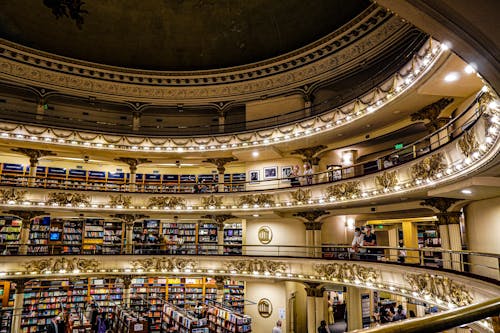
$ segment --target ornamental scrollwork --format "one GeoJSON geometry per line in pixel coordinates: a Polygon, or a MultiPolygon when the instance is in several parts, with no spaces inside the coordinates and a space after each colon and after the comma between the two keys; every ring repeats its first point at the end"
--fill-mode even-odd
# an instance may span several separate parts
{"type": "Polygon", "coordinates": [[[121,206],[126,207],[130,207],[131,205],[131,196],[127,196],[120,194],[116,196],[110,195],[110,199],[109,202],[110,206],[114,207],[121,206]]]}
{"type": "Polygon", "coordinates": [[[411,168],[411,174],[414,179],[422,179],[431,178],[437,175],[438,173],[443,172],[446,167],[446,163],[444,161],[444,155],[441,153],[437,153],[423,159],[415,164],[411,168]]]}
{"type": "Polygon", "coordinates": [[[465,286],[454,281],[445,276],[430,275],[429,273],[417,274],[411,274],[409,273],[404,275],[405,281],[409,284],[412,291],[425,295],[433,296],[446,302],[455,304],[458,306],[465,306],[472,303],[473,299],[465,286]]]}
{"type": "Polygon", "coordinates": [[[89,196],[84,194],[78,193],[57,192],[53,192],[48,194],[47,204],[70,205],[76,206],[80,205],[84,205],[86,206],[90,205],[90,200],[89,196]]]}
{"type": "Polygon", "coordinates": [[[431,133],[437,130],[443,126],[448,122],[448,119],[440,117],[441,111],[446,108],[446,107],[455,100],[452,98],[442,98],[436,102],[431,104],[412,114],[411,115],[411,121],[422,120],[429,120],[425,125],[429,132],[431,133]]]}
{"type": "Polygon", "coordinates": [[[260,205],[258,206],[274,205],[275,201],[273,195],[269,194],[258,194],[254,195],[244,195],[239,197],[238,200],[239,205],[243,206],[245,205],[249,206],[260,205]]]}
{"type": "Polygon", "coordinates": [[[158,196],[156,197],[152,197],[148,199],[148,203],[147,208],[149,209],[155,207],[160,208],[167,207],[170,209],[174,209],[177,207],[185,207],[185,199],[180,197],[170,196],[158,196]]]}
{"type": "Polygon", "coordinates": [[[393,187],[398,184],[398,180],[396,174],[398,172],[394,171],[390,172],[384,171],[382,175],[376,176],[376,180],[375,178],[376,185],[382,188],[387,189],[393,187]]]}
{"type": "Polygon", "coordinates": [[[201,198],[202,205],[206,207],[215,206],[213,207],[221,206],[222,204],[222,196],[221,196],[210,195],[210,196],[201,198]]]}
{"type": "Polygon", "coordinates": [[[304,202],[310,199],[311,199],[311,190],[305,189],[307,190],[302,189],[298,189],[298,190],[291,192],[290,191],[290,195],[294,201],[299,202],[304,202]]]}
{"type": "Polygon", "coordinates": [[[23,264],[27,273],[36,272],[61,272],[61,273],[74,271],[78,270],[83,272],[84,271],[96,271],[100,265],[96,259],[85,259],[73,257],[74,258],[63,258],[51,258],[36,260],[29,261],[23,264]]]}
{"type": "Polygon", "coordinates": [[[198,266],[195,261],[189,259],[177,258],[154,257],[152,258],[147,258],[136,260],[131,261],[131,264],[134,269],[141,269],[145,271],[171,271],[180,270],[193,269],[198,266]]]}
{"type": "Polygon", "coordinates": [[[258,259],[252,260],[235,260],[228,263],[229,270],[233,270],[239,273],[250,272],[257,272],[263,274],[267,272],[272,274],[279,273],[284,273],[288,269],[288,265],[284,262],[258,259]]]}
{"type": "Polygon", "coordinates": [[[25,194],[26,196],[27,191],[21,191],[14,188],[10,188],[6,189],[0,189],[1,202],[6,203],[12,201],[19,202],[24,200],[25,194]]]}
{"type": "Polygon", "coordinates": [[[340,281],[346,280],[352,282],[358,280],[362,282],[369,282],[373,283],[379,279],[380,275],[374,268],[366,267],[362,265],[354,264],[349,264],[345,263],[341,264],[337,263],[331,264],[317,264],[313,267],[317,273],[329,279],[336,279],[340,281]]]}
{"type": "Polygon", "coordinates": [[[472,156],[473,152],[478,149],[479,145],[472,130],[471,130],[467,132],[464,132],[462,136],[458,141],[457,143],[458,147],[463,154],[467,157],[468,157],[472,156]]]}
{"type": "Polygon", "coordinates": [[[350,182],[341,183],[336,185],[330,186],[326,189],[326,193],[327,197],[333,197],[337,199],[344,198],[351,199],[349,198],[354,198],[359,196],[361,192],[360,185],[360,181],[352,181],[350,182]]]}

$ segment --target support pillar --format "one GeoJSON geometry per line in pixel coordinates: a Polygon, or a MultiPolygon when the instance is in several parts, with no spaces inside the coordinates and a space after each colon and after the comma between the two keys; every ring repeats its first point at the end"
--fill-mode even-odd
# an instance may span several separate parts
{"type": "MultiPolygon", "coordinates": [[[[450,248],[450,241],[448,231],[448,226],[445,224],[439,224],[439,231],[441,242],[441,246],[443,250],[449,250],[450,248]]],[[[442,253],[442,260],[443,268],[447,269],[451,269],[452,268],[451,261],[451,257],[449,253],[442,253]]]]}
{"type": "Polygon", "coordinates": [[[322,222],[317,221],[320,217],[324,215],[328,215],[328,212],[321,210],[316,210],[310,211],[299,212],[293,215],[296,216],[301,217],[307,220],[304,224],[306,228],[306,249],[305,254],[309,257],[322,257],[322,251],[321,247],[322,243],[322,238],[321,234],[322,222]]]}
{"type": "Polygon", "coordinates": [[[318,288],[318,284],[314,283],[309,283],[305,289],[306,293],[306,311],[307,329],[307,333],[316,333],[317,328],[320,324],[321,320],[325,320],[325,314],[324,309],[325,305],[323,304],[324,300],[323,296],[324,292],[324,288],[318,288]]]}
{"type": "Polygon", "coordinates": [[[141,120],[142,112],[136,111],[134,111],[132,117],[132,130],[135,131],[139,131],[141,124],[140,125],[141,120]]]}
{"type": "Polygon", "coordinates": [[[46,103],[44,99],[42,98],[39,102],[36,107],[36,119],[39,120],[43,120],[45,112],[45,103],[46,103]]]}
{"type": "MultiPolygon", "coordinates": [[[[392,227],[392,228],[388,230],[388,233],[389,247],[394,248],[398,247],[399,245],[398,232],[398,228],[396,227],[392,227]]],[[[397,261],[398,259],[398,250],[389,250],[389,261],[397,261]]]]}
{"type": "Polygon", "coordinates": [[[312,102],[310,100],[306,100],[304,103],[304,115],[305,117],[309,117],[311,115],[312,111],[312,102]]]}
{"type": "MultiPolygon", "coordinates": [[[[414,222],[406,221],[402,223],[403,233],[403,241],[404,247],[409,248],[418,248],[418,233],[417,226],[414,222]]],[[[405,263],[420,263],[419,252],[417,251],[407,251],[407,256],[405,259],[405,263]]]]}
{"type": "Polygon", "coordinates": [[[218,247],[217,248],[217,252],[219,255],[223,255],[224,253],[224,246],[223,248],[224,242],[224,223],[219,223],[218,226],[218,230],[217,243],[218,247]]]}
{"type": "MultiPolygon", "coordinates": [[[[460,228],[460,222],[461,212],[446,212],[444,213],[439,213],[438,216],[439,227],[441,239],[441,245],[443,249],[460,251],[462,248],[462,242],[460,228]]],[[[462,258],[461,258],[460,254],[447,254],[443,253],[443,268],[461,271],[463,270],[462,258]]]]}
{"type": "Polygon", "coordinates": [[[33,186],[36,184],[35,180],[38,163],[40,158],[46,156],[52,156],[57,155],[50,151],[34,149],[24,148],[14,148],[10,150],[23,154],[29,158],[30,166],[29,177],[27,183],[28,186],[33,186]]]}
{"type": "Polygon", "coordinates": [[[133,252],[133,233],[134,221],[126,221],[126,226],[125,245],[125,253],[128,254],[132,254],[133,252]]]}
{"type": "Polygon", "coordinates": [[[308,230],[307,224],[306,226],[306,247],[307,247],[305,252],[307,257],[313,257],[314,255],[314,249],[311,247],[314,246],[314,230],[308,230]]]}
{"type": "Polygon", "coordinates": [[[219,276],[215,277],[215,278],[217,290],[216,295],[216,302],[221,303],[221,305],[224,301],[224,279],[225,281],[226,277],[219,276]]]}
{"type": "Polygon", "coordinates": [[[44,211],[33,211],[15,210],[12,210],[5,212],[19,217],[23,220],[22,221],[21,229],[19,239],[19,255],[26,255],[28,252],[28,247],[30,243],[29,238],[31,224],[31,220],[37,216],[47,215],[44,211]]]}
{"type": "Polygon", "coordinates": [[[220,109],[218,116],[218,123],[219,127],[218,128],[219,133],[224,133],[225,129],[225,112],[221,110],[220,109]]]}
{"type": "Polygon", "coordinates": [[[126,308],[130,308],[131,298],[131,288],[132,277],[130,276],[123,276],[122,278],[124,287],[123,296],[123,306],[126,308]]]}
{"type": "Polygon", "coordinates": [[[347,302],[346,306],[347,314],[347,327],[348,331],[350,331],[362,328],[362,316],[361,297],[361,293],[359,288],[353,287],[347,287],[347,302]]]}
{"type": "Polygon", "coordinates": [[[16,280],[16,287],[14,299],[14,307],[12,320],[11,327],[12,332],[22,332],[21,326],[21,322],[24,302],[24,296],[25,284],[28,280],[24,279],[16,280]]]}
{"type": "MultiPolygon", "coordinates": [[[[323,257],[322,256],[322,247],[321,249],[322,243],[322,233],[321,229],[317,230],[314,230],[314,247],[315,245],[314,253],[314,257],[319,258],[323,257]]],[[[322,223],[321,222],[320,229],[322,225],[322,223]]]]}
{"type": "Polygon", "coordinates": [[[114,160],[119,161],[128,164],[129,166],[130,179],[129,180],[129,191],[133,192],[137,190],[136,185],[136,177],[137,169],[138,165],[146,163],[150,163],[152,161],[145,158],[137,158],[119,157],[121,158],[117,158],[114,160]]]}
{"type": "Polygon", "coordinates": [[[233,157],[229,157],[225,158],[210,158],[203,161],[203,162],[213,164],[217,167],[218,175],[218,192],[224,192],[224,181],[225,165],[230,162],[236,161],[238,160],[233,157]]]}

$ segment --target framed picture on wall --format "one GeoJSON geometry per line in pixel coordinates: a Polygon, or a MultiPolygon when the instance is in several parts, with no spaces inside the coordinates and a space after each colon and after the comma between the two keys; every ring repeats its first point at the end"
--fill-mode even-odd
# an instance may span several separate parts
{"type": "Polygon", "coordinates": [[[263,169],[264,173],[264,179],[276,179],[277,177],[278,170],[277,166],[272,166],[274,167],[266,167],[263,169]]]}
{"type": "Polygon", "coordinates": [[[290,177],[292,173],[292,166],[285,166],[281,168],[281,175],[282,181],[290,181],[290,177]]]}
{"type": "Polygon", "coordinates": [[[251,170],[250,172],[249,170],[249,175],[250,183],[258,183],[260,180],[260,174],[259,170],[251,170]]]}

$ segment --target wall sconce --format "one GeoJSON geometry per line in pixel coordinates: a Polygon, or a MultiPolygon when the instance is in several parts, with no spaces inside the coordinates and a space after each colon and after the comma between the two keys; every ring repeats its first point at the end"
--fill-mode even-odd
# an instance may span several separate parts
{"type": "Polygon", "coordinates": [[[355,219],[351,217],[346,217],[346,220],[345,225],[348,230],[354,230],[355,223],[355,219]]]}
{"type": "Polygon", "coordinates": [[[350,150],[342,152],[342,162],[343,166],[350,166],[354,164],[355,150],[350,150]]]}

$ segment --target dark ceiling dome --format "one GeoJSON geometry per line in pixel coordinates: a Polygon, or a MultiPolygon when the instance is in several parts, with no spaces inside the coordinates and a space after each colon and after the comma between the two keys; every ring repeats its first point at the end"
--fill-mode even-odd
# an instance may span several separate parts
{"type": "Polygon", "coordinates": [[[62,56],[113,66],[150,70],[179,70],[183,71],[217,69],[243,65],[269,59],[303,47],[337,30],[371,5],[368,0],[186,0],[86,0],[80,8],[89,12],[80,15],[83,20],[78,22],[70,15],[57,18],[47,5],[66,3],[62,0],[17,0],[0,2],[0,37],[22,45],[62,56]]]}

